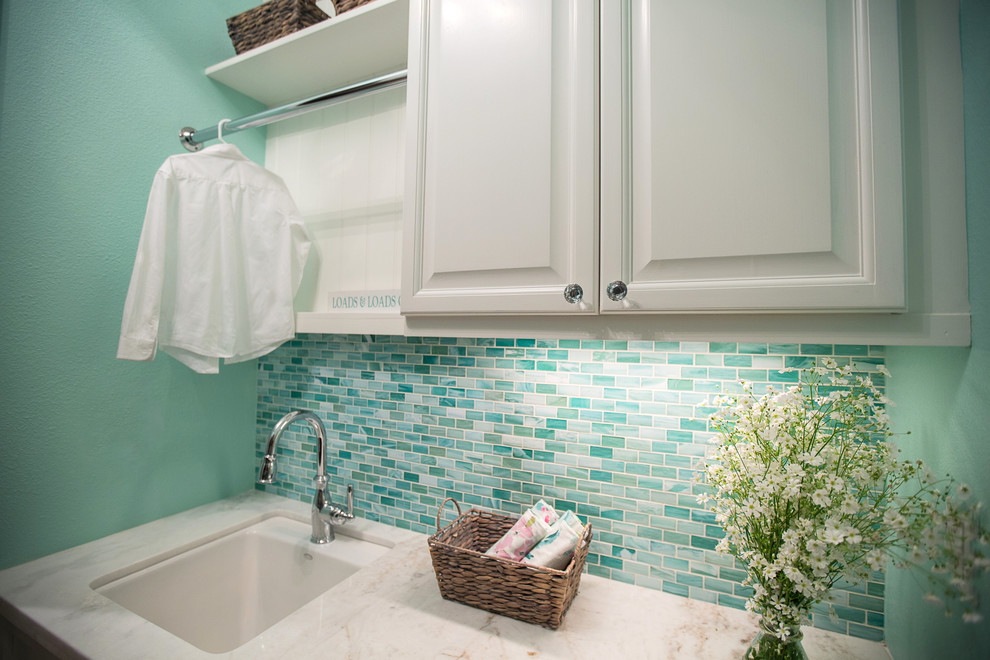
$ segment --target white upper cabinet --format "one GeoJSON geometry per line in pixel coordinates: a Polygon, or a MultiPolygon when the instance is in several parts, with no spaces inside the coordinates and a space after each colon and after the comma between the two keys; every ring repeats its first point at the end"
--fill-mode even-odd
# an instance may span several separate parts
{"type": "Polygon", "coordinates": [[[616,0],[601,3],[572,0],[421,0],[412,2],[403,298],[404,313],[517,313],[896,310],[905,306],[897,18],[895,1],[689,0],[616,0]],[[563,290],[572,283],[584,289],[581,303],[568,303],[563,290]],[[620,295],[608,296],[610,283],[619,282],[620,295]]]}
{"type": "Polygon", "coordinates": [[[601,114],[602,163],[601,288],[618,279],[629,289],[624,301],[602,298],[602,312],[657,311],[899,310],[905,306],[900,99],[896,2],[892,1],[819,0],[799,3],[792,0],[628,0],[602,3],[601,114]]]}
{"type": "Polygon", "coordinates": [[[410,54],[407,99],[408,116],[402,312],[451,314],[596,312],[598,187],[597,118],[598,3],[560,0],[412,0],[410,18],[410,54]],[[583,288],[583,296],[573,304],[565,300],[564,289],[574,283],[583,288]]]}

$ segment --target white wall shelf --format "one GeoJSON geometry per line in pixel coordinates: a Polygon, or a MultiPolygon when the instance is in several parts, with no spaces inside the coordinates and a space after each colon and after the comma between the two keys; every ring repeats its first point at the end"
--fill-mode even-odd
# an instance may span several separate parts
{"type": "Polygon", "coordinates": [[[296,333],[396,335],[402,336],[407,334],[405,319],[398,315],[360,315],[346,316],[332,313],[312,312],[298,312],[296,316],[296,333]]]}
{"type": "Polygon", "coordinates": [[[206,75],[271,107],[306,98],[347,84],[406,68],[407,57],[409,0],[377,0],[207,68],[206,75]]]}

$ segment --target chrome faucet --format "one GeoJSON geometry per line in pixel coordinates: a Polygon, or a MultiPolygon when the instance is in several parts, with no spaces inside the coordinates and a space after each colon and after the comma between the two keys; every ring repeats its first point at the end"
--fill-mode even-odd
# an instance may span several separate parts
{"type": "Polygon", "coordinates": [[[327,434],[321,419],[311,411],[296,410],[287,414],[277,422],[268,440],[265,455],[259,470],[258,484],[272,484],[276,478],[276,451],[278,440],[287,427],[297,420],[307,421],[317,436],[317,452],[318,470],[315,479],[316,490],[311,511],[312,532],[311,539],[312,543],[325,544],[334,540],[334,526],[344,524],[353,518],[353,485],[347,485],[347,507],[346,511],[334,506],[327,492],[326,460],[327,444],[327,434]]]}

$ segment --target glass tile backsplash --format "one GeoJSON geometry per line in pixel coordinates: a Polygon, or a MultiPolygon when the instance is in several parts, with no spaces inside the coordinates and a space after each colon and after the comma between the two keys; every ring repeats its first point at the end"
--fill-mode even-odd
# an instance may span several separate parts
{"type": "MultiPolygon", "coordinates": [[[[737,386],[739,380],[783,385],[794,381],[795,373],[780,373],[781,368],[809,366],[820,356],[852,359],[858,364],[882,364],[883,347],[857,345],[460,338],[340,335],[302,335],[259,360],[258,457],[276,420],[294,408],[314,409],[330,431],[328,465],[334,501],[342,502],[346,483],[354,483],[356,515],[427,534],[436,532],[437,506],[447,497],[455,497],[465,510],[475,506],[517,515],[541,498],[560,510],[569,509],[592,522],[595,533],[587,564],[588,573],[692,598],[742,609],[747,595],[743,572],[732,560],[713,551],[722,531],[696,501],[692,479],[696,462],[706,449],[710,396],[737,386]]],[[[832,607],[820,607],[813,615],[814,626],[875,640],[883,638],[883,575],[877,572],[869,583],[835,589],[832,607]]],[[[316,463],[315,439],[306,425],[293,425],[283,437],[279,451],[279,482],[260,488],[295,499],[311,500],[316,463]]],[[[452,506],[444,515],[444,524],[453,519],[452,506]]]]}

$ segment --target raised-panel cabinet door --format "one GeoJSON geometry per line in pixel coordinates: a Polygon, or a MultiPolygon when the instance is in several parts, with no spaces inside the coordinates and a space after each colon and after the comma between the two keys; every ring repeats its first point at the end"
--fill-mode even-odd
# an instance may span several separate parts
{"type": "Polygon", "coordinates": [[[597,155],[598,3],[585,0],[415,0],[411,3],[407,141],[407,182],[404,208],[403,313],[593,313],[597,311],[597,224],[598,202],[597,155]]]}
{"type": "Polygon", "coordinates": [[[904,307],[904,246],[897,20],[895,0],[747,0],[623,0],[602,5],[602,223],[601,291],[614,281],[625,284],[625,297],[614,301],[602,293],[602,312],[656,311],[893,310],[904,307]]]}

